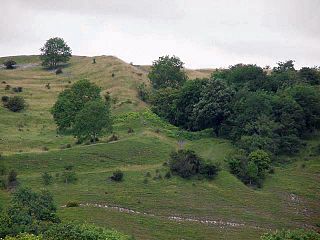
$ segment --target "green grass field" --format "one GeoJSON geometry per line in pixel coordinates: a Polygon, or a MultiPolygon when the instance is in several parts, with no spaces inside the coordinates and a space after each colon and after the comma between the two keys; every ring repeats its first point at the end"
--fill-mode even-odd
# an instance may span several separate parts
{"type": "MultiPolygon", "coordinates": [[[[16,169],[21,186],[28,186],[37,191],[46,188],[52,192],[58,207],[59,216],[66,221],[87,222],[118,230],[141,239],[165,240],[170,239],[258,239],[262,233],[281,228],[298,228],[320,229],[320,158],[312,153],[313,146],[319,143],[320,138],[316,136],[308,141],[308,145],[299,155],[282,160],[289,163],[276,165],[274,174],[268,176],[262,188],[255,190],[248,187],[228,172],[224,161],[234,149],[228,140],[211,137],[208,131],[197,133],[186,133],[164,122],[149,111],[147,106],[136,97],[136,86],[142,82],[147,82],[146,71],[140,68],[129,65],[113,57],[97,57],[97,64],[91,64],[92,59],[87,57],[73,57],[69,66],[64,69],[64,73],[58,76],[37,66],[24,69],[8,70],[0,69],[0,95],[13,95],[12,91],[4,90],[5,85],[22,86],[25,90],[19,95],[24,96],[29,106],[23,113],[13,113],[0,106],[0,150],[3,154],[0,160],[9,169],[16,169]],[[87,78],[102,87],[103,91],[109,91],[117,100],[113,106],[114,123],[113,130],[120,137],[118,141],[107,143],[108,133],[96,145],[75,145],[75,139],[69,136],[60,136],[56,134],[55,125],[49,111],[59,92],[80,78],[87,78]],[[171,151],[178,148],[178,142],[181,138],[185,139],[184,147],[194,150],[206,160],[220,164],[222,169],[214,180],[182,179],[178,177],[167,179],[152,179],[158,174],[165,175],[167,167],[162,165],[168,158],[171,151]],[[60,176],[66,165],[73,165],[78,179],[76,183],[68,184],[63,183],[60,176]],[[124,171],[124,182],[116,183],[108,179],[116,168],[124,171]],[[49,172],[54,178],[53,185],[43,186],[41,176],[42,172],[49,172]],[[71,200],[90,205],[73,208],[62,207],[71,200]],[[71,144],[72,148],[60,149],[64,144],[71,144]],[[109,208],[99,207],[91,204],[109,205],[109,208]],[[134,128],[134,133],[126,133],[129,127],[134,128]],[[46,89],[44,85],[50,82],[52,89],[46,89]],[[121,207],[128,210],[123,212],[113,207],[121,207]],[[148,171],[152,177],[145,177],[148,171]],[[50,150],[45,152],[44,146],[50,150]],[[110,76],[114,71],[115,77],[110,76]]],[[[0,190],[0,204],[6,205],[11,197],[8,191],[0,190]]],[[[25,57],[15,59],[21,64],[38,62],[37,57],[25,57]]],[[[198,72],[189,70],[194,76],[198,72]]]]}

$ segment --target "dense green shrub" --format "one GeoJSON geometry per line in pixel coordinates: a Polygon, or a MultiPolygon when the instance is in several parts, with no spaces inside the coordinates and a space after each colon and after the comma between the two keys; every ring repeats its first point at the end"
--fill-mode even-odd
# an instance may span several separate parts
{"type": "MultiPolygon", "coordinates": [[[[169,167],[172,173],[180,176],[184,178],[189,178],[196,175],[201,175],[207,178],[212,179],[218,173],[219,169],[215,164],[209,163],[211,164],[205,163],[203,161],[194,151],[190,150],[178,150],[177,152],[173,152],[170,154],[170,158],[168,162],[169,167]]],[[[170,176],[168,175],[166,174],[166,177],[170,176]]]]}
{"type": "Polygon", "coordinates": [[[112,180],[118,182],[122,181],[123,179],[124,174],[123,173],[121,170],[116,170],[110,178],[112,180]]]}
{"type": "Polygon", "coordinates": [[[17,181],[17,175],[18,175],[16,171],[14,170],[10,170],[8,174],[8,178],[6,179],[8,179],[8,183],[11,184],[17,181]]]}
{"type": "Polygon", "coordinates": [[[262,150],[255,150],[249,154],[240,151],[236,154],[235,154],[227,160],[229,166],[230,172],[238,177],[242,181],[246,184],[253,185],[261,187],[263,179],[264,179],[266,174],[271,167],[271,161],[270,157],[268,153],[262,150]]]}
{"type": "Polygon", "coordinates": [[[6,67],[6,69],[14,69],[16,64],[17,64],[14,60],[10,59],[7,60],[3,63],[6,67]]]}
{"type": "Polygon", "coordinates": [[[108,142],[118,141],[119,140],[119,136],[113,133],[110,137],[109,136],[108,142]]]}
{"type": "Polygon", "coordinates": [[[303,82],[308,83],[312,85],[316,85],[320,84],[320,72],[319,70],[315,68],[304,67],[299,70],[299,75],[301,78],[303,82]]]}
{"type": "Polygon", "coordinates": [[[47,172],[45,172],[40,176],[42,177],[42,181],[44,185],[49,185],[51,184],[53,179],[52,175],[47,172]]]}
{"type": "MultiPolygon", "coordinates": [[[[1,176],[5,175],[7,170],[5,165],[1,163],[0,166],[0,176],[1,176]]],[[[1,155],[0,157],[1,159],[1,155]]]]}
{"type": "Polygon", "coordinates": [[[8,102],[9,98],[8,96],[2,96],[1,99],[4,104],[6,104],[8,102]]]}
{"type": "Polygon", "coordinates": [[[26,104],[24,98],[23,98],[19,96],[12,96],[14,97],[10,97],[8,101],[5,103],[5,107],[14,112],[19,112],[23,110],[24,108],[25,110],[26,104]]]}
{"type": "Polygon", "coordinates": [[[277,231],[273,233],[268,233],[263,235],[260,239],[263,240],[320,240],[320,234],[316,232],[309,230],[297,229],[299,230],[287,230],[277,231]]]}
{"type": "Polygon", "coordinates": [[[219,168],[217,165],[210,163],[202,163],[200,167],[200,174],[209,179],[212,179],[218,174],[219,168]]]}
{"type": "Polygon", "coordinates": [[[77,181],[77,177],[75,171],[71,170],[66,170],[62,172],[61,177],[62,182],[63,182],[67,184],[74,183],[77,181]]]}
{"type": "Polygon", "coordinates": [[[42,191],[41,193],[36,193],[27,188],[20,188],[15,192],[8,208],[3,211],[0,215],[0,237],[4,237],[8,235],[12,235],[14,236],[20,233],[33,233],[38,234],[41,230],[46,228],[49,225],[53,223],[57,223],[60,221],[56,214],[56,208],[53,202],[53,199],[50,193],[46,191],[42,191]]]}
{"type": "Polygon", "coordinates": [[[22,92],[23,90],[23,88],[21,87],[13,87],[12,90],[13,92],[18,93],[22,92]]]}
{"type": "Polygon", "coordinates": [[[177,152],[173,152],[170,154],[170,158],[168,164],[170,168],[170,169],[173,173],[178,175],[184,178],[188,178],[195,175],[199,173],[201,162],[202,161],[200,157],[196,155],[194,151],[190,150],[178,150],[177,152]]]}

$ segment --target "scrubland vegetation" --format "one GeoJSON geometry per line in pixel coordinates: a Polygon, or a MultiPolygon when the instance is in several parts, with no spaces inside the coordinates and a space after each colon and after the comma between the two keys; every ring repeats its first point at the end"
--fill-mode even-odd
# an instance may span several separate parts
{"type": "Polygon", "coordinates": [[[293,61],[280,62],[270,71],[255,65],[238,64],[225,69],[206,71],[185,69],[181,60],[176,57],[164,56],[153,62],[151,67],[128,64],[114,57],[71,57],[71,50],[62,38],[54,38],[49,40],[41,50],[42,56],[21,56],[1,59],[7,63],[9,59],[14,67],[0,70],[0,90],[2,105],[0,109],[0,237],[6,240],[57,239],[256,239],[266,240],[283,239],[319,240],[320,208],[319,184],[320,158],[320,137],[318,132],[320,125],[320,73],[318,68],[302,68],[296,71],[293,61]],[[50,52],[53,42],[61,51],[59,56],[53,56],[57,51],[50,52]]]}

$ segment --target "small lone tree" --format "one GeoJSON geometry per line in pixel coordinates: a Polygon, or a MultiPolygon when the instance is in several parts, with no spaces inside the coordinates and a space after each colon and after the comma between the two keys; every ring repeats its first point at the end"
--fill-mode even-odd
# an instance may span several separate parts
{"type": "Polygon", "coordinates": [[[157,89],[169,87],[173,88],[177,88],[183,85],[184,83],[187,79],[188,78],[185,72],[182,70],[183,68],[184,63],[177,57],[175,56],[171,57],[167,56],[161,57],[157,60],[153,62],[150,73],[149,72],[148,76],[151,81],[153,88],[157,89]]]}
{"type": "Polygon", "coordinates": [[[42,61],[42,65],[51,68],[56,68],[59,63],[66,63],[70,58],[72,53],[71,49],[62,38],[54,37],[56,38],[50,38],[50,39],[46,41],[45,45],[40,49],[42,53],[41,54],[40,58],[42,61]]]}

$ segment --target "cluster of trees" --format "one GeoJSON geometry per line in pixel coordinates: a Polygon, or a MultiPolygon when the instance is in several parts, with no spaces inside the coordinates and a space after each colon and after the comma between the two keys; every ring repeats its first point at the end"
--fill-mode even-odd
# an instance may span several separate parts
{"type": "MultiPolygon", "coordinates": [[[[215,71],[209,79],[198,79],[187,81],[183,69],[183,64],[178,58],[166,56],[155,61],[149,75],[153,88],[148,100],[151,104],[154,112],[171,123],[187,130],[195,131],[212,128],[216,136],[225,137],[232,140],[234,144],[243,150],[245,159],[239,162],[251,163],[249,155],[258,150],[262,150],[271,157],[281,154],[293,154],[299,151],[303,143],[303,139],[320,127],[320,94],[319,90],[320,78],[320,72],[318,68],[309,68],[305,67],[299,70],[295,70],[293,61],[281,62],[269,73],[257,65],[238,64],[223,70],[215,71]],[[177,72],[172,75],[172,71],[177,72]]],[[[252,182],[254,178],[248,176],[248,166],[253,172],[258,166],[239,164],[247,167],[241,171],[247,175],[245,182],[252,182]]],[[[258,177],[262,179],[263,173],[258,171],[258,177]]]]}
{"type": "Polygon", "coordinates": [[[58,131],[61,133],[66,133],[73,134],[81,142],[85,140],[89,140],[95,143],[103,132],[103,130],[107,130],[111,128],[110,103],[102,98],[100,94],[101,90],[98,86],[86,80],[80,80],[71,86],[71,88],[65,90],[59,94],[58,98],[51,111],[54,119],[58,127],[58,131]]]}
{"type": "Polygon", "coordinates": [[[96,240],[103,239],[126,240],[133,239],[129,237],[113,230],[109,230],[93,226],[94,225],[83,225],[67,223],[62,223],[56,213],[56,207],[50,193],[46,191],[39,193],[34,192],[28,188],[20,188],[15,192],[8,208],[0,212],[0,239],[4,238],[6,240],[59,240],[72,239],[85,240],[89,239],[96,240]]]}

